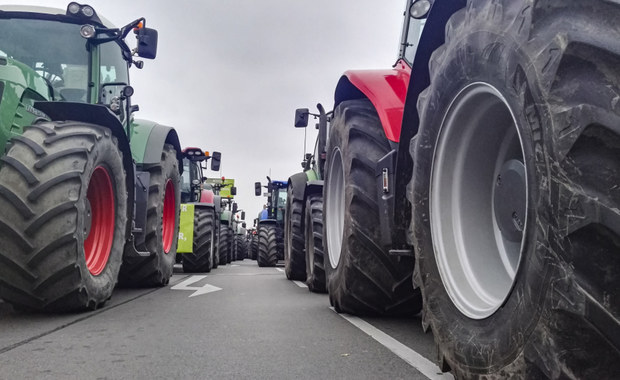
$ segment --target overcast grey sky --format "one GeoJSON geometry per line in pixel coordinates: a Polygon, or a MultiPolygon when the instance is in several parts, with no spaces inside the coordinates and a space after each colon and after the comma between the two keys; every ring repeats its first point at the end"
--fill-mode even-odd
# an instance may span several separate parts
{"type": "MultiPolygon", "coordinates": [[[[205,150],[222,152],[222,175],[236,180],[239,207],[246,210],[249,224],[265,203],[265,198],[254,196],[254,181],[263,182],[271,170],[271,179],[286,180],[290,175],[301,170],[304,131],[293,127],[294,109],[302,107],[314,108],[318,101],[331,111],[335,85],[344,71],[350,69],[389,68],[396,59],[404,6],[404,0],[98,0],[83,1],[93,6],[98,13],[120,27],[139,17],[146,16],[147,26],[159,31],[158,57],[152,61],[146,60],[143,70],[131,69],[131,85],[135,88],[134,103],[140,105],[139,117],[175,127],[178,132],[182,146],[198,146],[205,150]]],[[[10,0],[1,3],[51,6],[65,9],[69,1],[47,0],[34,1],[10,0]]],[[[317,131],[313,128],[308,128],[308,151],[312,150],[317,131]]],[[[208,177],[217,176],[209,170],[208,177]]]]}

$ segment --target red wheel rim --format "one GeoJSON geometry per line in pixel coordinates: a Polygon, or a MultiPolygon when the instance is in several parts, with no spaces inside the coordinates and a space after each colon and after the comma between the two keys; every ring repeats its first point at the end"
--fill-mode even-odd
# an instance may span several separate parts
{"type": "Polygon", "coordinates": [[[164,196],[162,225],[163,247],[165,253],[169,253],[174,239],[175,215],[175,189],[172,181],[168,180],[166,183],[164,196]]]}
{"type": "Polygon", "coordinates": [[[115,201],[112,183],[108,171],[99,165],[94,171],[89,182],[87,193],[87,198],[90,204],[91,212],[91,224],[89,233],[84,242],[84,249],[86,264],[88,269],[92,275],[99,275],[107,265],[114,237],[115,217],[115,201]]]}

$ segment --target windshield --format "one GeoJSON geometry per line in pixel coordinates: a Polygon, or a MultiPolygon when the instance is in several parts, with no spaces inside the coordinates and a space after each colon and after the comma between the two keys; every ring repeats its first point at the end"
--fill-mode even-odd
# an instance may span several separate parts
{"type": "Polygon", "coordinates": [[[276,217],[277,221],[283,221],[284,217],[286,203],[287,197],[287,189],[285,188],[282,188],[278,189],[277,210],[277,215],[276,217]]]}
{"type": "Polygon", "coordinates": [[[189,161],[186,157],[183,160],[183,172],[181,176],[181,202],[191,202],[191,183],[190,172],[189,161]]]}
{"type": "Polygon", "coordinates": [[[80,25],[43,20],[29,19],[0,19],[0,45],[6,55],[32,68],[40,75],[47,80],[54,90],[53,98],[75,101],[86,101],[86,97],[88,85],[88,54],[86,40],[80,36],[80,25]]]}

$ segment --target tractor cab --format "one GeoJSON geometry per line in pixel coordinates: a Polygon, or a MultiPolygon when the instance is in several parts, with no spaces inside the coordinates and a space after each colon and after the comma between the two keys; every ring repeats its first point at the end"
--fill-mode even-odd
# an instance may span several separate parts
{"type": "MultiPolygon", "coordinates": [[[[288,183],[285,181],[273,181],[267,176],[268,182],[264,187],[268,189],[266,194],[267,198],[267,220],[274,220],[281,224],[283,221],[285,213],[287,197],[287,187],[288,183]]],[[[262,195],[262,189],[263,187],[260,182],[255,182],[255,195],[258,196],[262,195]]],[[[261,219],[265,221],[265,218],[261,219]]]]}
{"type": "Polygon", "coordinates": [[[184,203],[202,201],[204,191],[207,190],[204,183],[207,179],[204,175],[204,171],[208,168],[202,164],[211,159],[210,169],[213,171],[219,171],[221,156],[221,152],[214,152],[211,156],[207,150],[203,152],[200,148],[188,147],[183,150],[183,171],[181,179],[181,202],[184,203]]]}

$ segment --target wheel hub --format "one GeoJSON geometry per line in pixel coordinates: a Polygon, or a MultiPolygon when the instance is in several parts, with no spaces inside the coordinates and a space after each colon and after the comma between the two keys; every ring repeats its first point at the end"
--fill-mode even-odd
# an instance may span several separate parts
{"type": "Polygon", "coordinates": [[[515,118],[507,101],[496,88],[486,83],[478,82],[466,86],[452,101],[441,125],[433,159],[430,192],[430,223],[436,261],[443,285],[456,308],[464,315],[473,319],[484,319],[497,311],[511,292],[521,258],[521,252],[527,217],[527,179],[523,146],[515,118]]]}

